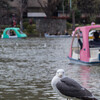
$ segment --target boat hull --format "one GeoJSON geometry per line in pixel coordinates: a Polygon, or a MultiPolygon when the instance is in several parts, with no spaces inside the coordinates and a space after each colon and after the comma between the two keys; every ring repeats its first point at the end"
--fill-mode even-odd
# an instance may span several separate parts
{"type": "Polygon", "coordinates": [[[1,38],[4,39],[11,39],[22,38],[26,38],[27,36],[18,37],[17,35],[15,36],[10,36],[6,37],[2,35],[1,38]]]}
{"type": "Polygon", "coordinates": [[[100,61],[99,61],[95,62],[97,61],[93,62],[86,62],[79,60],[78,60],[68,57],[68,58],[72,63],[83,64],[100,64],[100,61]]]}
{"type": "Polygon", "coordinates": [[[45,37],[48,38],[66,38],[71,36],[69,35],[53,35],[45,34],[45,37]]]}

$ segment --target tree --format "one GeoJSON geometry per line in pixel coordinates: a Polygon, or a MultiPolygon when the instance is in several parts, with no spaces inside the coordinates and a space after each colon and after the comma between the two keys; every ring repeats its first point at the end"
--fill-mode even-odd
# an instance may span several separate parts
{"type": "MultiPolygon", "coordinates": [[[[5,0],[0,0],[0,24],[4,24],[5,20],[4,22],[5,17],[7,19],[9,15],[10,7],[11,7],[7,1],[5,0]]],[[[12,0],[7,0],[10,1],[12,0]]]]}
{"type": "Polygon", "coordinates": [[[63,34],[65,29],[66,29],[66,19],[60,19],[54,18],[54,16],[58,16],[58,8],[60,4],[61,2],[62,4],[62,0],[37,0],[37,1],[40,6],[40,7],[45,14],[46,14],[47,18],[46,19],[44,18],[45,19],[40,19],[36,20],[36,27],[38,31],[40,34],[40,36],[43,36],[45,32],[48,32],[50,34],[63,34]]]}
{"type": "Polygon", "coordinates": [[[72,14],[72,18],[73,26],[72,28],[74,31],[75,27],[75,22],[76,18],[74,17],[76,17],[75,13],[78,12],[81,14],[85,14],[86,17],[88,17],[88,21],[91,20],[89,21],[94,21],[95,20],[97,16],[100,11],[99,12],[100,6],[99,8],[100,2],[100,0],[68,0],[70,1],[69,4],[71,5],[70,10],[72,14]]]}
{"type": "Polygon", "coordinates": [[[72,0],[74,1],[70,0],[69,5],[70,3],[70,11],[72,15],[72,30],[76,29],[75,28],[75,13],[77,9],[77,0],[72,0]]]}
{"type": "Polygon", "coordinates": [[[17,6],[18,4],[17,9],[20,20],[20,29],[23,30],[23,13],[26,11],[27,7],[27,0],[17,0],[17,4],[18,2],[17,6]]]}
{"type": "Polygon", "coordinates": [[[62,1],[63,0],[46,0],[42,2],[40,1],[42,0],[37,0],[41,7],[43,11],[44,11],[48,18],[51,18],[53,16],[58,15],[56,14],[58,9],[57,8],[62,1]]]}
{"type": "Polygon", "coordinates": [[[61,0],[63,1],[59,4],[58,9],[58,10],[63,12],[64,13],[69,13],[70,8],[69,5],[70,7],[68,0],[61,0]]]}
{"type": "Polygon", "coordinates": [[[99,12],[100,14],[100,9],[99,11],[100,7],[99,4],[100,6],[100,0],[77,0],[78,2],[78,10],[80,10],[80,12],[86,15],[90,20],[90,21],[94,21],[95,20],[97,15],[98,15],[99,12]]]}
{"type": "Polygon", "coordinates": [[[85,0],[81,1],[83,0],[78,0],[78,9],[80,9],[82,13],[87,13],[91,15],[94,14],[98,13],[97,12],[98,7],[97,4],[97,0],[85,0]]]}

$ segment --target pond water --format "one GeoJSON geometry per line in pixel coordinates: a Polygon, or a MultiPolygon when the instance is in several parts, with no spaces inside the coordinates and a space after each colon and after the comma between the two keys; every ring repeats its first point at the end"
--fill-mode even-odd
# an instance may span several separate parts
{"type": "Polygon", "coordinates": [[[93,65],[89,66],[85,65],[71,64],[69,60],[67,58],[69,52],[71,40],[71,38],[29,38],[25,39],[0,39],[0,96],[1,100],[64,100],[64,99],[54,92],[51,86],[51,80],[55,74],[57,69],[62,68],[65,70],[65,75],[71,78],[72,78],[78,82],[89,90],[99,99],[100,99],[100,65],[93,65]]]}

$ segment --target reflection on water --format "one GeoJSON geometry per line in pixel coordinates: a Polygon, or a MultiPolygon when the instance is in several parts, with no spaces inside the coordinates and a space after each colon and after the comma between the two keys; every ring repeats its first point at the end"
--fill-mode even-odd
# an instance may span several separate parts
{"type": "Polygon", "coordinates": [[[83,86],[87,88],[89,88],[88,83],[89,78],[90,80],[90,76],[91,68],[88,66],[80,66],[80,79],[82,83],[82,87],[83,86]]]}
{"type": "Polygon", "coordinates": [[[78,65],[72,64],[74,65],[69,64],[67,57],[69,50],[71,39],[69,38],[50,39],[42,38],[30,38],[26,39],[11,39],[13,40],[7,39],[0,39],[0,91],[0,100],[65,100],[59,96],[52,89],[50,84],[51,82],[52,77],[54,76],[57,69],[62,68],[65,70],[67,76],[74,79],[75,80],[88,89],[99,99],[100,99],[100,67],[98,66],[86,66],[78,65]]]}

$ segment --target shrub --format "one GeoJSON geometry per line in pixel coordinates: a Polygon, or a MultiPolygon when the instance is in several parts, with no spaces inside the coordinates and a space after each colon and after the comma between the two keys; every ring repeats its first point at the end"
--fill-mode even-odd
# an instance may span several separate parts
{"type": "Polygon", "coordinates": [[[29,24],[28,22],[24,22],[23,25],[24,29],[26,29],[29,24]]]}
{"type": "Polygon", "coordinates": [[[72,24],[68,22],[67,23],[67,28],[68,30],[72,28],[72,24]]]}
{"type": "Polygon", "coordinates": [[[33,26],[32,25],[28,25],[26,29],[26,30],[28,33],[32,33],[33,29],[33,26]]]}
{"type": "Polygon", "coordinates": [[[8,27],[12,27],[8,25],[1,25],[1,29],[4,29],[8,27]]]}
{"type": "Polygon", "coordinates": [[[36,29],[36,25],[34,24],[32,25],[28,25],[26,29],[26,32],[28,36],[39,36],[39,35],[36,29]]]}
{"type": "Polygon", "coordinates": [[[36,29],[36,24],[32,24],[33,29],[36,29]]]}
{"type": "Polygon", "coordinates": [[[18,28],[20,28],[20,25],[15,26],[18,28]]]}
{"type": "Polygon", "coordinates": [[[79,24],[75,24],[75,27],[79,27],[80,25],[79,24]]]}

